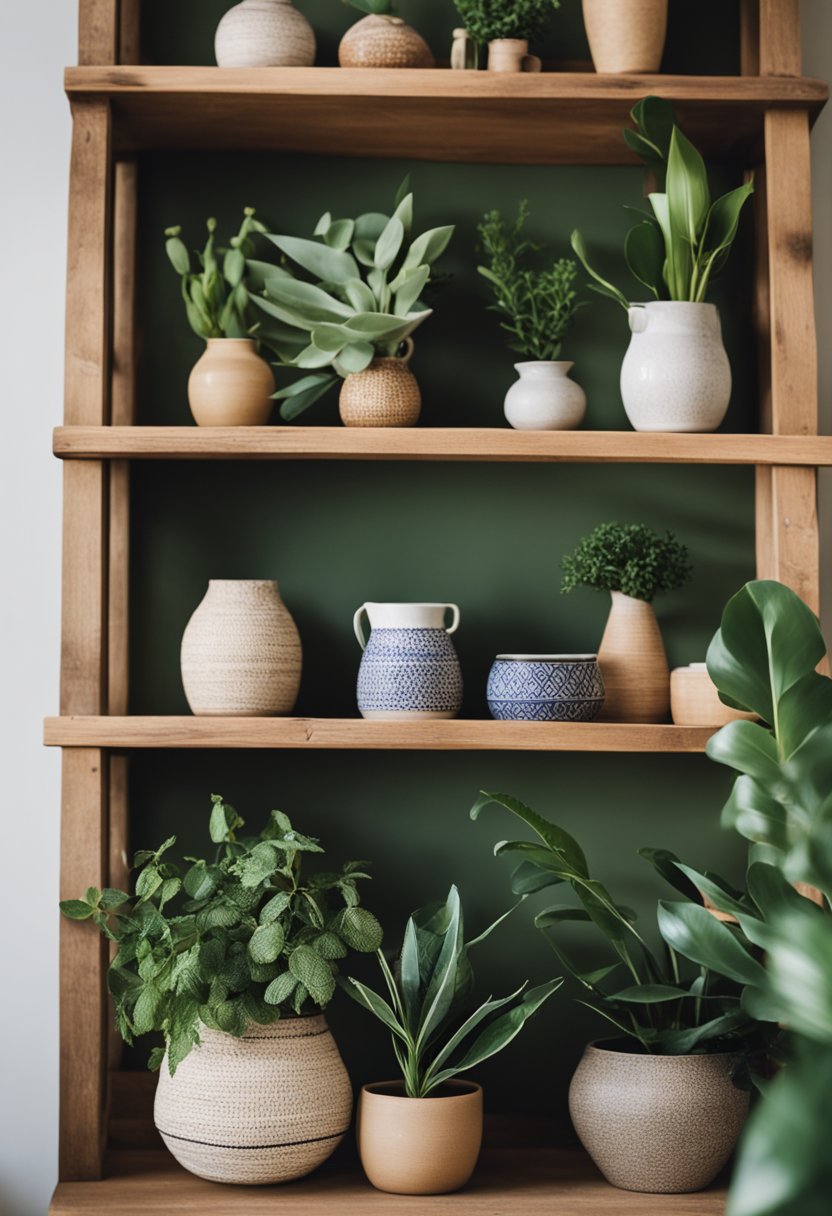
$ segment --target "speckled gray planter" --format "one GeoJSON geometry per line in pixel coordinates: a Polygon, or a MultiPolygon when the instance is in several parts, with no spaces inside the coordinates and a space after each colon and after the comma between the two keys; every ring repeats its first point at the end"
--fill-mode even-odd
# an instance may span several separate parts
{"type": "Polygon", "coordinates": [[[678,1056],[647,1056],[613,1050],[602,1042],[588,1045],[569,1088],[569,1107],[573,1125],[585,1149],[610,1183],[625,1190],[654,1193],[680,1193],[700,1190],[713,1181],[731,1155],[748,1113],[749,1094],[733,1085],[730,1072],[737,1057],[729,1054],[678,1056]]]}

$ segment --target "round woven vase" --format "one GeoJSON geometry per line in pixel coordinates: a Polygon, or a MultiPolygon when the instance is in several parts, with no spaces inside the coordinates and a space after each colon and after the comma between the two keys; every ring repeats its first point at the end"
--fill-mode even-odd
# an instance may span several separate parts
{"type": "Polygon", "coordinates": [[[341,68],[432,68],[436,65],[432,52],[422,37],[399,17],[380,14],[370,14],[354,24],[341,39],[338,55],[341,68]]]}
{"type": "Polygon", "coordinates": [[[283,1019],[268,1026],[250,1025],[242,1039],[201,1027],[202,1046],[193,1049],[171,1077],[165,1059],[161,1067],[154,1105],[154,1122],[167,1148],[183,1168],[210,1181],[248,1185],[286,1182],[308,1174],[327,1159],[342,1140],[351,1122],[352,1092],[348,1074],[323,1015],[283,1019]]]}
{"type": "Polygon", "coordinates": [[[347,376],[342,386],[339,399],[339,412],[344,425],[352,427],[410,427],[418,422],[421,409],[421,396],[418,384],[408,365],[413,348],[409,339],[408,351],[404,357],[377,357],[364,371],[347,376]]]}
{"type": "Polygon", "coordinates": [[[316,41],[313,29],[309,22],[294,6],[291,0],[243,0],[224,15],[218,26],[215,39],[215,53],[218,65],[224,68],[236,68],[282,66],[313,66],[316,50],[316,41]]]}

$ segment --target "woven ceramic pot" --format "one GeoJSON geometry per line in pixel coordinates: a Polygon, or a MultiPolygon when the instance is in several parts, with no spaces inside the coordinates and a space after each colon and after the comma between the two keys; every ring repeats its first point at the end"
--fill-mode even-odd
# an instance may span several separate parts
{"type": "Polygon", "coordinates": [[[668,0],[583,0],[584,23],[595,69],[600,73],[650,73],[659,71],[666,36],[668,0]]]}
{"type": "Polygon", "coordinates": [[[435,66],[434,56],[423,38],[400,18],[388,15],[370,14],[354,24],[341,39],[338,54],[340,66],[344,68],[431,68],[435,66]]]}
{"type": "Polygon", "coordinates": [[[207,340],[205,351],[192,369],[188,384],[188,399],[193,417],[199,426],[256,426],[268,423],[273,407],[271,397],[275,390],[275,382],[270,366],[257,354],[254,340],[221,338],[207,340]]]}
{"type": "Polygon", "coordinates": [[[170,1077],[166,1058],[161,1067],[154,1105],[154,1122],[167,1148],[185,1169],[210,1181],[249,1185],[283,1182],[305,1176],[327,1159],[342,1140],[351,1123],[352,1093],[347,1072],[324,1017],[283,1018],[268,1026],[250,1025],[242,1039],[201,1027],[202,1046],[193,1049],[170,1077]]]}
{"type": "Polygon", "coordinates": [[[604,684],[596,655],[507,655],[497,656],[489,674],[487,686],[487,701],[492,717],[499,720],[558,722],[588,722],[597,718],[604,704],[604,684]]]}
{"type": "Polygon", "coordinates": [[[530,361],[514,364],[520,378],[509,388],[504,404],[505,417],[513,428],[523,430],[567,430],[579,427],[586,412],[586,395],[579,385],[569,378],[569,373],[574,364],[568,361],[530,361]]]}
{"type": "Polygon", "coordinates": [[[605,684],[605,704],[600,716],[607,721],[652,723],[666,721],[670,711],[669,668],[661,635],[652,605],[614,590],[611,594],[612,606],[599,649],[598,658],[605,684]]]}
{"type": "Polygon", "coordinates": [[[696,663],[674,669],[670,676],[671,717],[676,725],[699,727],[721,727],[732,721],[741,720],[756,720],[756,715],[731,708],[720,700],[718,691],[707,672],[707,663],[696,663]]]}
{"type": "Polygon", "coordinates": [[[573,1125],[585,1149],[610,1183],[625,1190],[668,1194],[701,1190],[713,1180],[729,1160],[747,1116],[750,1094],[737,1088],[730,1077],[738,1057],[728,1054],[676,1056],[638,1055],[600,1043],[588,1045],[569,1088],[569,1107],[573,1125]]]}
{"type": "Polygon", "coordinates": [[[448,719],[456,717],[462,705],[463,685],[459,662],[450,636],[458,627],[460,616],[457,605],[436,603],[365,603],[354,615],[354,629],[363,653],[357,684],[357,702],[359,711],[366,720],[448,719]],[[366,613],[371,627],[370,640],[365,640],[361,617],[366,613]],[[452,622],[446,629],[445,618],[448,608],[453,614],[452,622]]]}
{"type": "Polygon", "coordinates": [[[311,66],[315,60],[316,44],[314,32],[309,22],[294,6],[291,0],[243,0],[225,14],[218,27],[215,38],[215,53],[218,66],[225,68],[284,66],[311,66]]]}
{"type": "Polygon", "coordinates": [[[406,354],[402,357],[377,357],[364,371],[346,376],[342,386],[339,399],[339,412],[344,425],[354,427],[407,427],[417,424],[421,409],[421,396],[418,384],[408,365],[415,347],[409,337],[406,342],[406,354]]]}
{"type": "Polygon", "coordinates": [[[181,664],[183,687],[193,714],[209,716],[266,716],[290,713],[294,706],[301,678],[302,655],[300,638],[293,619],[280,598],[276,582],[264,580],[210,580],[207,593],[188,623],[181,643],[181,664]]]}
{"type": "Polygon", "coordinates": [[[483,1127],[483,1100],[481,1086],[468,1081],[452,1081],[443,1087],[444,1096],[416,1099],[405,1097],[401,1081],[363,1086],[359,1100],[357,1119],[357,1135],[361,1162],[369,1181],[377,1189],[396,1194],[426,1195],[449,1193],[465,1185],[473,1173],[480,1151],[483,1127]]]}

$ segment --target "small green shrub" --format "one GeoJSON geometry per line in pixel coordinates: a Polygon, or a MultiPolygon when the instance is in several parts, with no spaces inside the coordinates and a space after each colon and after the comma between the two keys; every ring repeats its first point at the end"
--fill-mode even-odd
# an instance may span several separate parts
{"type": "Polygon", "coordinates": [[[532,40],[541,34],[552,13],[560,7],[560,0],[455,0],[456,6],[466,30],[476,42],[485,43],[500,39],[523,39],[532,40]]]}
{"type": "Polygon", "coordinates": [[[603,591],[620,591],[631,597],[651,602],[657,594],[675,590],[685,583],[691,572],[687,548],[668,531],[664,537],[643,524],[604,523],[581,540],[573,553],[564,557],[561,562],[563,577],[561,591],[566,594],[580,585],[603,591]]]}

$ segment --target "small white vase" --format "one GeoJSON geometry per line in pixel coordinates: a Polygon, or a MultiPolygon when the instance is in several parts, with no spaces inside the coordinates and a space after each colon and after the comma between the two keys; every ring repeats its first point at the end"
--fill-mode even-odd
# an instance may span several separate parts
{"type": "Polygon", "coordinates": [[[218,26],[215,38],[215,53],[218,66],[225,68],[283,66],[311,66],[315,60],[316,44],[314,32],[309,22],[294,6],[291,0],[243,0],[225,14],[218,26]]]}
{"type": "Polygon", "coordinates": [[[620,383],[622,399],[627,416],[636,431],[702,433],[716,430],[724,419],[731,395],[731,369],[723,344],[718,310],[714,304],[668,301],[657,301],[632,306],[628,312],[632,337],[622,365],[620,383]]]}
{"type": "Polygon", "coordinates": [[[574,364],[567,361],[533,361],[514,364],[520,378],[510,387],[505,399],[504,413],[511,426],[520,430],[573,430],[581,424],[586,410],[586,397],[584,391],[567,375],[574,364]]]}

